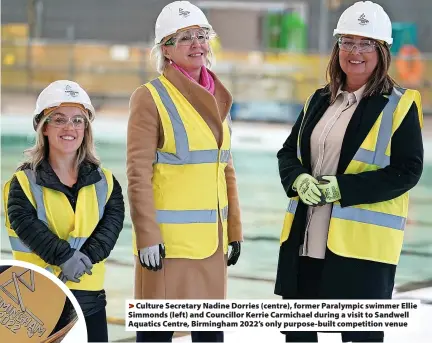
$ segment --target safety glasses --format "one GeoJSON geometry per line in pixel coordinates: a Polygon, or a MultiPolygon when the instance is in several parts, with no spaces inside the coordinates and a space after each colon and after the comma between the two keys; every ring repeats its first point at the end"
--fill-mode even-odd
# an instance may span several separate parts
{"type": "Polygon", "coordinates": [[[374,51],[376,47],[376,42],[372,40],[356,40],[351,38],[345,37],[341,37],[338,39],[338,43],[340,50],[341,50],[349,52],[352,52],[355,46],[357,48],[357,52],[362,53],[369,53],[374,51]]]}
{"type": "Polygon", "coordinates": [[[190,46],[196,38],[199,44],[203,44],[208,42],[210,38],[210,35],[208,30],[201,29],[199,30],[194,30],[196,31],[189,30],[181,32],[175,36],[169,39],[164,45],[190,46]]]}
{"type": "Polygon", "coordinates": [[[49,116],[46,122],[50,125],[55,127],[62,128],[66,127],[69,123],[70,122],[74,128],[78,130],[82,130],[86,128],[88,124],[88,121],[86,117],[81,115],[77,115],[72,117],[68,117],[62,114],[54,114],[49,116]]]}

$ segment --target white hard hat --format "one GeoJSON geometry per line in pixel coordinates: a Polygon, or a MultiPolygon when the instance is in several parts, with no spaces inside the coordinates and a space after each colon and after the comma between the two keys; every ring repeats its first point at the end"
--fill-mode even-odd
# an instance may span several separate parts
{"type": "Polygon", "coordinates": [[[337,27],[334,31],[333,35],[341,35],[345,34],[356,35],[384,41],[389,45],[393,44],[392,32],[392,25],[389,17],[382,7],[378,4],[368,1],[360,1],[355,3],[344,11],[338,21],[337,27]]]}
{"type": "Polygon", "coordinates": [[[203,12],[196,6],[187,1],[176,1],[167,5],[163,8],[156,21],[155,28],[155,44],[159,44],[164,38],[175,33],[180,29],[192,26],[197,26],[209,29],[211,30],[212,28],[203,12]]]}
{"type": "Polygon", "coordinates": [[[93,121],[95,114],[95,110],[87,93],[78,83],[67,80],[59,80],[53,82],[44,89],[39,95],[37,99],[34,114],[33,124],[35,131],[42,116],[44,110],[50,108],[59,106],[63,103],[74,103],[82,105],[89,113],[89,117],[90,121],[93,121]]]}

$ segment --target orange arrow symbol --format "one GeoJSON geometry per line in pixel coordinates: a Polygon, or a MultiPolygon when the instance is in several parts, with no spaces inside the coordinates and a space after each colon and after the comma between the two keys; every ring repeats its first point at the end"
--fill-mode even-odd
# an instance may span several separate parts
{"type": "Polygon", "coordinates": [[[129,304],[129,309],[132,308],[134,308],[134,305],[133,304],[129,304]]]}

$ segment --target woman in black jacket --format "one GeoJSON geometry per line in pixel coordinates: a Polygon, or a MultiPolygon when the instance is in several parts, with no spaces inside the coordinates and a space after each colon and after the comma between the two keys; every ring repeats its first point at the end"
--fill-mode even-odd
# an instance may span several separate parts
{"type": "MultiPolygon", "coordinates": [[[[421,131],[422,115],[420,96],[417,91],[399,88],[388,74],[390,64],[391,22],[381,6],[368,1],[356,3],[343,13],[335,30],[338,40],[333,49],[328,68],[329,82],[327,86],[318,90],[310,97],[282,148],[277,154],[281,181],[287,195],[290,199],[282,232],[275,292],[285,299],[391,299],[394,285],[395,274],[402,247],[404,228],[408,213],[408,191],[418,183],[422,172],[423,160],[423,148],[421,131]]],[[[343,332],[342,341],[383,342],[384,332],[343,332]]],[[[317,332],[284,332],[287,342],[317,342],[317,332]]]]}
{"type": "Polygon", "coordinates": [[[104,288],[105,272],[105,261],[114,247],[123,226],[125,208],[121,187],[110,171],[101,167],[96,155],[90,122],[94,119],[95,111],[87,94],[76,82],[61,80],[52,83],[42,91],[37,100],[34,121],[34,128],[37,133],[35,146],[26,151],[28,160],[19,167],[17,171],[5,187],[5,207],[7,211],[6,223],[14,258],[36,264],[51,271],[65,282],[77,299],[83,311],[86,320],[89,342],[108,342],[106,311],[106,300],[104,288]]]}

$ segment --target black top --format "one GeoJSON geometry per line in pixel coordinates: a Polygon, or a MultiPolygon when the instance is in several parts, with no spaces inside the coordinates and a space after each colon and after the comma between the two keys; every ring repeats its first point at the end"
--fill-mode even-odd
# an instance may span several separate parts
{"type": "Polygon", "coordinates": [[[13,266],[9,266],[4,265],[0,266],[0,274],[4,272],[8,269],[12,267],[13,266]]]}

